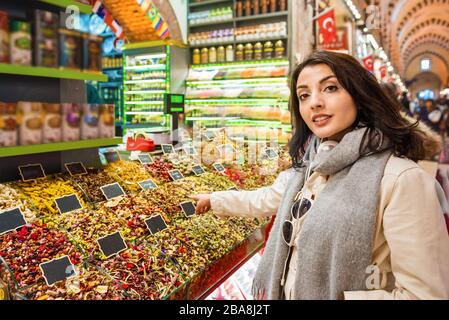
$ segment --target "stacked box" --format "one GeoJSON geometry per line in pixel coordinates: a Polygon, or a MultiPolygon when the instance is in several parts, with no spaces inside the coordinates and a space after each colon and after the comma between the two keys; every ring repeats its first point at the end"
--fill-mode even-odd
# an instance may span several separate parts
{"type": "Polygon", "coordinates": [[[83,110],[81,128],[81,139],[97,139],[99,135],[99,118],[100,114],[99,113],[100,105],[96,104],[83,104],[83,110]]]}
{"type": "Polygon", "coordinates": [[[42,10],[34,10],[34,30],[35,34],[34,47],[34,57],[35,65],[45,67],[58,67],[58,58],[59,53],[58,44],[58,15],[54,13],[42,10]]]}

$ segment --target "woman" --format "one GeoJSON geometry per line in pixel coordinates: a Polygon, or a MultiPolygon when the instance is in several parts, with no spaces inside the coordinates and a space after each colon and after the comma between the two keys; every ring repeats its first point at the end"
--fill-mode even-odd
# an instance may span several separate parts
{"type": "Polygon", "coordinates": [[[251,192],[220,192],[209,195],[196,195],[198,214],[212,207],[215,213],[221,215],[262,216],[278,213],[253,284],[255,298],[287,299],[449,299],[449,239],[446,232],[435,179],[422,170],[415,162],[424,156],[424,134],[401,117],[372,75],[350,56],[332,52],[315,52],[292,73],[290,108],[295,122],[295,132],[290,144],[290,152],[295,168],[280,175],[272,188],[251,192]]]}

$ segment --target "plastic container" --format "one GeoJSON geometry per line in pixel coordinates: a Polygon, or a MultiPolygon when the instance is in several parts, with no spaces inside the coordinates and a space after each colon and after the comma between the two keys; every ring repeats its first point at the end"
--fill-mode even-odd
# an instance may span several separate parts
{"type": "Polygon", "coordinates": [[[12,64],[27,65],[32,65],[32,52],[31,45],[32,41],[31,32],[31,27],[30,23],[25,22],[21,21],[11,21],[10,26],[10,60],[12,64]]]}
{"type": "Polygon", "coordinates": [[[84,34],[83,37],[83,69],[91,71],[101,71],[101,50],[103,42],[102,37],[92,35],[84,34]]]}
{"type": "Polygon", "coordinates": [[[20,132],[19,137],[20,145],[28,145],[41,144],[43,140],[43,111],[41,103],[31,102],[19,102],[18,106],[20,119],[20,132]]]}
{"type": "Polygon", "coordinates": [[[9,57],[10,53],[9,40],[10,35],[9,34],[9,22],[8,13],[3,11],[0,11],[0,63],[9,63],[9,57]]]}
{"type": "Polygon", "coordinates": [[[17,105],[14,103],[4,103],[0,102],[0,147],[7,147],[16,146],[18,141],[18,133],[17,110],[17,105]]]}
{"type": "Polygon", "coordinates": [[[51,143],[60,142],[62,139],[62,109],[60,104],[43,104],[44,115],[43,128],[43,143],[51,143]]]}
{"type": "Polygon", "coordinates": [[[35,32],[34,49],[34,61],[35,65],[45,67],[58,67],[59,52],[58,45],[58,15],[51,12],[40,10],[34,10],[34,28],[35,32]]]}
{"type": "Polygon", "coordinates": [[[60,39],[60,66],[64,68],[77,69],[81,69],[82,63],[82,40],[81,33],[64,29],[59,29],[60,39]]]}

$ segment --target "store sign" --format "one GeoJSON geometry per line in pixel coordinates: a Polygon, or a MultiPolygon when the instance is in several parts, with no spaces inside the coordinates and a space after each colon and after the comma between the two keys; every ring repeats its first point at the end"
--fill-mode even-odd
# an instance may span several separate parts
{"type": "Polygon", "coordinates": [[[275,159],[279,157],[276,151],[272,148],[267,148],[265,151],[266,154],[269,159],[275,159]]]}
{"type": "Polygon", "coordinates": [[[186,153],[188,155],[197,155],[197,153],[196,149],[192,146],[184,146],[183,149],[186,153]]]}
{"type": "Polygon", "coordinates": [[[178,170],[171,170],[168,172],[170,176],[174,181],[183,179],[184,177],[180,171],[178,170]]]}
{"type": "Polygon", "coordinates": [[[165,94],[164,97],[164,113],[169,114],[175,114],[184,113],[185,111],[185,96],[182,94],[165,94]]]}
{"type": "Polygon", "coordinates": [[[97,242],[99,246],[102,253],[108,258],[121,252],[127,249],[128,248],[119,231],[114,233],[106,236],[98,239],[97,238],[97,242]]]}
{"type": "Polygon", "coordinates": [[[106,199],[109,200],[125,195],[125,193],[121,187],[118,183],[115,183],[111,184],[100,187],[101,190],[106,199]]]}
{"type": "Polygon", "coordinates": [[[343,27],[339,27],[336,32],[336,36],[332,41],[332,42],[327,43],[323,43],[321,40],[318,46],[320,50],[328,50],[332,51],[349,50],[348,37],[348,33],[347,28],[343,27]]]}
{"type": "Polygon", "coordinates": [[[161,147],[164,154],[170,154],[175,153],[175,152],[174,148],[172,144],[162,144],[161,147]]]}
{"type": "Polygon", "coordinates": [[[149,190],[157,188],[157,186],[155,182],[153,180],[149,179],[138,183],[141,188],[146,191],[147,190],[149,190]]]}
{"type": "Polygon", "coordinates": [[[72,176],[80,175],[84,175],[88,173],[86,169],[82,163],[80,162],[77,162],[73,163],[66,163],[65,166],[67,170],[70,174],[72,176]]]}
{"type": "Polygon", "coordinates": [[[150,219],[145,220],[145,223],[147,227],[151,233],[153,235],[168,228],[166,224],[161,215],[157,215],[157,216],[149,218],[150,219]]]}
{"type": "Polygon", "coordinates": [[[28,181],[35,180],[41,178],[45,178],[45,173],[41,164],[31,164],[33,165],[19,166],[19,170],[21,177],[23,181],[28,181]]]}
{"type": "Polygon", "coordinates": [[[116,162],[121,160],[118,151],[114,151],[110,152],[105,152],[104,155],[108,163],[111,163],[116,162]]]}
{"type": "Polygon", "coordinates": [[[138,158],[141,164],[149,164],[153,163],[153,160],[151,156],[147,153],[142,153],[144,154],[140,154],[139,153],[138,158]]]}
{"type": "Polygon", "coordinates": [[[75,267],[71,262],[68,256],[63,256],[63,257],[49,261],[50,262],[41,263],[39,266],[42,272],[44,278],[48,286],[52,286],[57,282],[65,280],[76,275],[75,267]]]}
{"type": "Polygon", "coordinates": [[[10,209],[0,212],[0,235],[14,230],[27,224],[27,223],[23,214],[20,208],[18,207],[16,208],[10,209]]]}
{"type": "Polygon", "coordinates": [[[199,176],[205,173],[205,171],[201,165],[195,165],[192,169],[192,171],[196,174],[194,175],[199,176]]]}
{"type": "Polygon", "coordinates": [[[195,207],[194,203],[189,201],[190,202],[184,202],[180,204],[181,207],[186,217],[189,217],[194,215],[196,211],[196,207],[195,207]]]}
{"type": "Polygon", "coordinates": [[[214,169],[219,172],[221,173],[225,171],[225,169],[223,165],[219,163],[214,163],[216,164],[213,164],[214,169]]]}
{"type": "Polygon", "coordinates": [[[67,196],[61,197],[54,200],[56,204],[57,208],[61,214],[68,213],[77,210],[82,209],[82,206],[76,194],[72,194],[67,196]]]}

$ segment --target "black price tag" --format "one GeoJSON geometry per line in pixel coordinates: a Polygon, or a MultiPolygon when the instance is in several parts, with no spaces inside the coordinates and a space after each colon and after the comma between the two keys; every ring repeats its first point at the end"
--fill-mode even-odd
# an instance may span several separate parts
{"type": "Polygon", "coordinates": [[[45,173],[41,164],[31,164],[33,165],[19,166],[19,171],[23,181],[28,181],[37,179],[41,178],[45,178],[45,173]]]}
{"type": "Polygon", "coordinates": [[[194,175],[198,176],[205,173],[205,171],[201,165],[196,165],[194,167],[193,165],[192,171],[196,174],[194,175]]]}
{"type": "Polygon", "coordinates": [[[99,244],[100,249],[104,255],[108,258],[121,252],[127,249],[128,248],[119,231],[115,233],[111,234],[101,238],[97,239],[97,243],[99,244]]]}
{"type": "Polygon", "coordinates": [[[155,182],[153,180],[149,179],[138,183],[140,187],[144,190],[149,190],[157,188],[157,186],[155,182]]]}
{"type": "Polygon", "coordinates": [[[67,279],[76,275],[75,269],[68,256],[64,256],[60,258],[52,260],[48,262],[42,263],[39,265],[41,269],[46,282],[49,287],[60,281],[67,279]]]}
{"type": "Polygon", "coordinates": [[[82,209],[82,206],[76,194],[66,196],[55,199],[55,202],[58,209],[61,214],[67,213],[80,209],[82,209]]]}
{"type": "Polygon", "coordinates": [[[180,171],[178,170],[171,170],[168,172],[170,176],[174,181],[179,180],[184,178],[184,177],[180,171]]]}
{"type": "Polygon", "coordinates": [[[114,151],[110,152],[105,152],[104,155],[108,163],[111,163],[116,162],[121,160],[120,156],[118,152],[119,151],[114,151]]]}
{"type": "Polygon", "coordinates": [[[192,146],[186,146],[184,147],[183,148],[183,149],[186,153],[188,155],[197,155],[197,153],[196,149],[192,146]]]}
{"type": "Polygon", "coordinates": [[[107,185],[100,187],[100,188],[104,195],[107,200],[110,200],[126,194],[118,183],[114,183],[112,184],[107,185]]]}
{"type": "Polygon", "coordinates": [[[220,163],[216,163],[214,164],[213,165],[214,169],[219,172],[221,173],[225,171],[225,170],[224,166],[220,163]]]}
{"type": "Polygon", "coordinates": [[[70,174],[72,176],[80,175],[84,175],[88,173],[86,169],[82,163],[80,162],[77,162],[73,163],[66,163],[65,166],[67,170],[70,174]]]}
{"type": "Polygon", "coordinates": [[[269,159],[275,159],[279,157],[276,151],[272,148],[267,148],[265,151],[266,154],[269,159]]]}
{"type": "Polygon", "coordinates": [[[27,223],[23,214],[20,208],[18,207],[16,208],[10,209],[0,212],[0,235],[14,230],[27,224],[27,223]]]}
{"type": "Polygon", "coordinates": [[[193,202],[189,201],[190,202],[184,202],[180,204],[181,207],[186,217],[189,217],[195,214],[196,210],[196,208],[193,202]]]}
{"type": "Polygon", "coordinates": [[[215,132],[213,131],[207,131],[204,133],[204,137],[209,141],[212,141],[216,136],[215,132]]]}
{"type": "Polygon", "coordinates": [[[161,147],[164,154],[170,154],[175,153],[175,152],[174,148],[172,144],[162,144],[161,147]]]}
{"type": "Polygon", "coordinates": [[[226,145],[221,145],[218,147],[217,147],[219,152],[221,156],[225,156],[234,155],[236,152],[235,148],[232,145],[228,144],[224,144],[226,145]]]}
{"type": "Polygon", "coordinates": [[[141,154],[140,155],[139,153],[138,158],[141,164],[149,164],[153,163],[153,159],[152,158],[149,154],[145,153],[141,154]]]}
{"type": "Polygon", "coordinates": [[[153,235],[157,233],[166,229],[167,229],[167,226],[161,215],[157,215],[157,216],[149,218],[150,219],[145,220],[145,223],[147,227],[151,233],[153,235]]]}
{"type": "Polygon", "coordinates": [[[240,190],[236,187],[232,187],[227,190],[231,191],[238,191],[240,190]]]}

